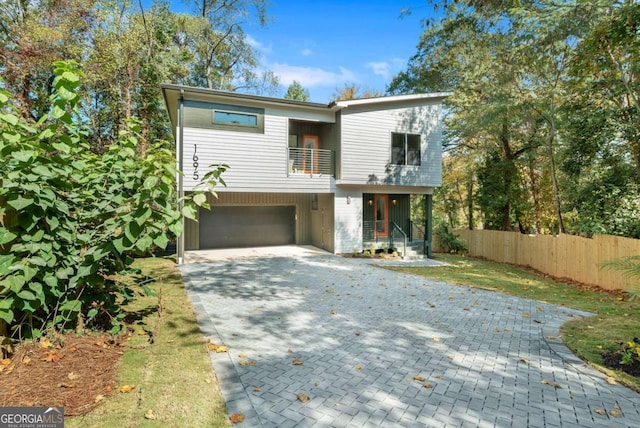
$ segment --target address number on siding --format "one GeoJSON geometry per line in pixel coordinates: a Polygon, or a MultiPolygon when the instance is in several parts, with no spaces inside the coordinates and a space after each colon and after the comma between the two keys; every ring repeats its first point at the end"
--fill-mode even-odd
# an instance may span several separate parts
{"type": "Polygon", "coordinates": [[[192,158],[193,162],[193,169],[194,167],[193,174],[193,178],[194,182],[199,180],[199,176],[198,167],[199,166],[198,162],[197,149],[197,145],[194,144],[194,150],[192,158]]]}

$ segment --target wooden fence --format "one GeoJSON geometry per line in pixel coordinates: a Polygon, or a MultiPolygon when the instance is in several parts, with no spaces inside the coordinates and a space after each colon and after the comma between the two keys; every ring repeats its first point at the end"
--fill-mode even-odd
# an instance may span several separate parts
{"type": "Polygon", "coordinates": [[[456,234],[465,240],[471,256],[480,257],[495,261],[530,267],[546,274],[559,278],[564,278],[601,287],[608,290],[640,290],[640,282],[614,270],[602,268],[600,263],[625,257],[640,255],[640,240],[607,235],[596,235],[593,239],[570,235],[527,235],[516,232],[510,232],[486,230],[455,230],[456,234]]]}

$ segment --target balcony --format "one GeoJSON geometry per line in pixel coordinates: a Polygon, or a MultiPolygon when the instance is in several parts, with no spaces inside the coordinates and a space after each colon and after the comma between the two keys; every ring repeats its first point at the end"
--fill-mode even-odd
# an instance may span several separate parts
{"type": "Polygon", "coordinates": [[[334,156],[332,150],[321,149],[299,148],[288,147],[288,175],[297,175],[320,176],[325,175],[334,176],[334,156]]]}

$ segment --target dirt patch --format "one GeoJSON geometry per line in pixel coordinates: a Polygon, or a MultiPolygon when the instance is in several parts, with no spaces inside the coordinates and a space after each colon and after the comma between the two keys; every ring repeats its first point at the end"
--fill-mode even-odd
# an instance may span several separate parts
{"type": "Polygon", "coordinates": [[[622,364],[621,362],[623,355],[624,355],[622,351],[611,351],[603,354],[603,362],[605,366],[610,368],[624,372],[632,376],[640,378],[640,361],[634,361],[628,364],[622,364]]]}
{"type": "Polygon", "coordinates": [[[52,344],[45,339],[38,343],[19,344],[10,357],[0,361],[0,402],[4,406],[64,406],[65,416],[84,415],[99,405],[101,401],[115,389],[115,376],[117,363],[123,352],[121,343],[106,336],[69,336],[63,337],[60,342],[52,344]]]}

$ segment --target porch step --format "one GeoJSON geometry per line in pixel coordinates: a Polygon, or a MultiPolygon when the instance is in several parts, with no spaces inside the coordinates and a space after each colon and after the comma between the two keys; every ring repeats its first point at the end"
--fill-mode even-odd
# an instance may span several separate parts
{"type": "MultiPolygon", "coordinates": [[[[420,259],[424,258],[424,243],[421,241],[416,241],[407,243],[406,252],[403,259],[420,259]]],[[[398,245],[396,250],[399,252],[403,251],[403,245],[398,245]]]]}

